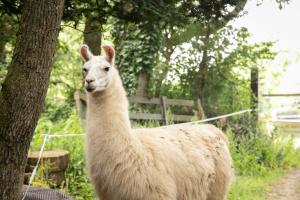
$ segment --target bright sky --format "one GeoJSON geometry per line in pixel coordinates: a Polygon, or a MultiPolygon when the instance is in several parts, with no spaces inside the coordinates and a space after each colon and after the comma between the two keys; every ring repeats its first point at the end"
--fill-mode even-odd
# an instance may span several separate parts
{"type": "Polygon", "coordinates": [[[249,0],[246,6],[246,10],[248,14],[238,19],[232,23],[235,27],[245,26],[252,35],[252,40],[256,42],[272,40],[278,42],[275,46],[275,51],[282,51],[278,59],[274,62],[275,68],[282,66],[283,60],[287,60],[290,62],[286,71],[282,73],[282,77],[280,80],[280,84],[275,88],[274,92],[296,92],[300,93],[300,27],[299,23],[300,19],[300,0],[291,0],[290,4],[285,6],[281,11],[274,0],[264,0],[261,6],[256,6],[257,0],[249,0]]]}

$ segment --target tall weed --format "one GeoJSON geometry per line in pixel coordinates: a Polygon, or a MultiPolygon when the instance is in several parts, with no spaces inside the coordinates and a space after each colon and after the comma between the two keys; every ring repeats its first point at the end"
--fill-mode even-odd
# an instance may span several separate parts
{"type": "Polygon", "coordinates": [[[278,134],[273,134],[273,137],[270,136],[263,131],[259,129],[255,134],[251,133],[239,135],[236,135],[228,128],[227,133],[230,143],[230,149],[232,157],[234,162],[235,168],[237,175],[262,175],[266,174],[269,170],[273,170],[279,168],[285,169],[289,169],[293,167],[299,166],[300,160],[300,154],[299,150],[295,149],[293,145],[293,138],[284,139],[278,134]]]}

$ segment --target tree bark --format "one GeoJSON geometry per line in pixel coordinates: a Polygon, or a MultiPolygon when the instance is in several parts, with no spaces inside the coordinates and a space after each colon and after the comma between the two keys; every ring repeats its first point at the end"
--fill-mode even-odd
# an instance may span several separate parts
{"type": "Polygon", "coordinates": [[[21,198],[21,189],[23,182],[24,170],[27,158],[30,142],[40,114],[42,110],[44,100],[47,91],[50,73],[62,16],[64,1],[60,0],[26,0],[23,5],[22,18],[12,61],[8,69],[8,73],[0,91],[0,188],[0,200],[16,200],[21,198]]]}
{"type": "MultiPolygon", "coordinates": [[[[84,30],[83,39],[83,43],[88,45],[89,47],[89,48],[94,55],[100,55],[101,53],[101,34],[102,26],[99,21],[96,20],[98,19],[90,15],[88,16],[86,16],[85,26],[84,30]]],[[[84,86],[84,79],[82,79],[82,86],[84,86]]],[[[82,75],[83,77],[83,74],[82,75]]]]}
{"type": "Polygon", "coordinates": [[[148,92],[147,94],[148,78],[149,80],[147,73],[145,73],[141,72],[138,76],[138,84],[135,94],[135,96],[142,97],[147,97],[148,95],[147,96],[148,92]]]}
{"type": "Polygon", "coordinates": [[[203,93],[206,81],[207,72],[208,68],[209,56],[208,58],[209,44],[209,38],[211,34],[211,29],[210,31],[209,25],[207,25],[205,38],[203,40],[202,61],[199,64],[199,69],[196,75],[194,83],[194,87],[193,87],[191,92],[195,97],[199,98],[203,107],[204,101],[204,95],[203,93]]]}
{"type": "Polygon", "coordinates": [[[87,16],[86,19],[84,33],[84,43],[87,44],[94,55],[100,55],[101,53],[101,34],[102,26],[100,22],[95,17],[91,16],[87,16]]]}

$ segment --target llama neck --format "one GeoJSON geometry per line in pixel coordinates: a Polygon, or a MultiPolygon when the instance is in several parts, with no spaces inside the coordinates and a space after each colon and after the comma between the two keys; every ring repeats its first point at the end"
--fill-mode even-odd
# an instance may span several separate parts
{"type": "MultiPolygon", "coordinates": [[[[109,87],[106,92],[100,92],[93,94],[88,94],[87,126],[85,142],[85,148],[87,168],[92,181],[102,190],[107,190],[104,188],[111,184],[111,181],[119,181],[119,184],[124,185],[124,170],[130,174],[136,174],[138,169],[142,168],[146,168],[147,158],[145,153],[145,149],[140,140],[132,130],[131,128],[128,111],[128,103],[127,98],[119,77],[118,80],[113,82],[114,84],[109,87]]],[[[108,195],[112,196],[116,195],[110,192],[108,195]]],[[[133,182],[138,182],[137,180],[133,180],[133,182]]],[[[110,198],[114,200],[118,198],[110,198]]]]}
{"type": "MultiPolygon", "coordinates": [[[[98,145],[102,148],[109,148],[108,143],[110,146],[127,148],[123,145],[129,144],[128,145],[136,146],[133,144],[138,143],[136,138],[132,134],[128,110],[128,102],[125,91],[122,85],[121,79],[117,76],[112,85],[106,90],[102,92],[93,93],[88,95],[87,126],[87,135],[91,143],[96,146],[98,145]]],[[[103,149],[103,151],[107,151],[107,149],[103,149]]]]}

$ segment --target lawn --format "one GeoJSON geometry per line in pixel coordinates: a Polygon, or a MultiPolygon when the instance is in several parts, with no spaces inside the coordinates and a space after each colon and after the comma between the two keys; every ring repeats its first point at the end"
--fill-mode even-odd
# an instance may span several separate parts
{"type": "Polygon", "coordinates": [[[285,173],[283,170],[279,169],[277,170],[273,170],[262,176],[238,176],[233,184],[228,197],[228,200],[266,200],[267,198],[267,194],[270,190],[272,184],[278,181],[283,177],[285,173]]]}

